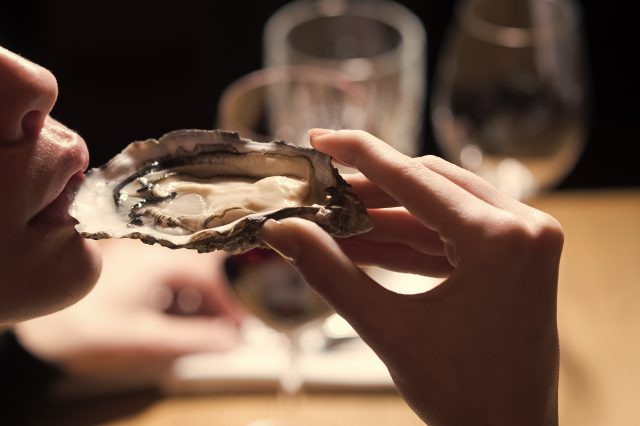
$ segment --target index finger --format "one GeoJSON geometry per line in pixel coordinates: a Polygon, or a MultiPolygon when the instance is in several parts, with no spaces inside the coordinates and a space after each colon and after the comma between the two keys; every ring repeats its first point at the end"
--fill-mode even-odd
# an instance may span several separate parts
{"type": "Polygon", "coordinates": [[[374,184],[361,173],[345,174],[343,177],[352,188],[355,193],[362,201],[367,208],[379,208],[398,207],[399,205],[398,201],[387,193],[382,190],[374,184]]]}
{"type": "Polygon", "coordinates": [[[495,208],[419,162],[397,151],[386,143],[364,131],[354,130],[342,130],[319,135],[311,132],[311,143],[314,148],[336,158],[341,162],[359,170],[380,188],[404,206],[425,225],[446,235],[452,235],[472,224],[481,224],[486,217],[494,212],[495,208]]]}

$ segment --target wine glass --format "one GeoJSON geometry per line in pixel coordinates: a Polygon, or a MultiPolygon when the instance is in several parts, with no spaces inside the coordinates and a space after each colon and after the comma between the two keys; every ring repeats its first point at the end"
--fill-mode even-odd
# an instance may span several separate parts
{"type": "Polygon", "coordinates": [[[583,149],[585,128],[585,69],[580,35],[578,10],[570,0],[468,0],[461,3],[439,60],[432,106],[432,117],[437,143],[447,158],[480,175],[511,196],[525,200],[553,187],[572,169],[583,149]]]}
{"type": "Polygon", "coordinates": [[[287,417],[263,419],[250,423],[254,425],[269,426],[312,424],[313,419],[305,418],[295,411],[291,402],[303,385],[299,362],[301,353],[300,337],[305,328],[326,318],[333,312],[329,305],[309,286],[296,270],[272,250],[257,248],[241,254],[227,257],[224,263],[224,269],[228,285],[246,309],[270,327],[283,335],[287,342],[287,361],[280,377],[280,388],[284,397],[289,403],[286,408],[289,412],[287,417]]]}
{"type": "MultiPolygon", "coordinates": [[[[335,128],[361,128],[365,120],[367,100],[363,88],[339,71],[310,66],[286,66],[266,68],[252,72],[235,80],[223,92],[218,105],[218,126],[225,129],[237,131],[241,136],[260,141],[280,139],[303,146],[309,146],[307,130],[313,127],[335,128]]],[[[256,420],[252,425],[311,425],[315,420],[296,414],[294,398],[304,384],[299,367],[301,347],[300,340],[302,332],[312,327],[321,325],[324,319],[335,314],[328,304],[308,285],[295,269],[270,250],[255,249],[243,254],[229,256],[224,263],[229,285],[243,305],[267,326],[281,333],[287,343],[287,360],[280,379],[280,390],[289,416],[282,418],[256,420]]],[[[350,172],[345,167],[342,172],[350,172]]]]}
{"type": "Polygon", "coordinates": [[[268,67],[277,66],[308,65],[341,71],[364,87],[367,95],[366,122],[358,128],[371,132],[407,155],[416,155],[420,149],[419,136],[422,121],[425,90],[425,52],[426,38],[424,28],[419,19],[406,8],[394,2],[386,0],[296,0],[285,5],[269,18],[264,30],[264,65],[268,67]]]}
{"type": "Polygon", "coordinates": [[[279,139],[302,146],[309,146],[307,130],[314,127],[320,127],[334,129],[363,127],[365,120],[365,111],[367,100],[364,88],[341,72],[310,66],[285,66],[260,69],[239,78],[233,82],[224,90],[218,105],[218,126],[225,129],[237,131],[241,136],[260,141],[279,139]]]}

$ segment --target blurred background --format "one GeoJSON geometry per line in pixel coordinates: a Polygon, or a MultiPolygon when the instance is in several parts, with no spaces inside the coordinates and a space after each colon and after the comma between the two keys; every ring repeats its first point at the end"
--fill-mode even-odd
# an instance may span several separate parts
{"type": "MultiPolygon", "coordinates": [[[[91,148],[93,167],[103,163],[133,140],[159,136],[168,131],[181,128],[214,128],[218,101],[224,89],[237,78],[262,66],[262,32],[267,19],[287,1],[280,0],[217,2],[206,0],[188,0],[166,3],[147,1],[133,1],[25,0],[20,2],[2,2],[0,9],[0,44],[48,68],[58,77],[60,95],[53,115],[82,134],[91,148]]],[[[559,188],[634,186],[640,184],[640,174],[632,151],[637,129],[638,67],[631,51],[623,48],[635,23],[636,16],[627,12],[621,1],[577,0],[583,12],[583,25],[591,87],[586,149],[576,166],[559,188]]],[[[427,106],[430,102],[436,63],[446,30],[452,19],[456,2],[440,0],[398,0],[420,18],[427,31],[427,106]]],[[[429,108],[425,108],[420,146],[421,154],[440,153],[433,136],[429,108]]]]}
{"type": "MultiPolygon", "coordinates": [[[[220,102],[226,89],[242,77],[264,67],[264,29],[268,19],[289,1],[277,0],[218,2],[211,0],[183,0],[179,2],[126,1],[24,0],[0,2],[0,44],[50,69],[58,79],[60,94],[52,115],[84,136],[90,149],[92,168],[104,163],[134,140],[156,138],[174,129],[217,127],[220,102]]],[[[555,215],[563,224],[567,236],[561,271],[559,322],[563,341],[561,393],[563,424],[633,424],[640,415],[633,397],[640,375],[628,366],[636,364],[640,347],[627,336],[637,332],[637,267],[640,172],[633,144],[638,130],[639,68],[630,45],[637,18],[621,1],[573,0],[582,14],[580,34],[586,47],[587,98],[589,109],[584,130],[587,143],[576,165],[557,186],[560,190],[634,188],[630,191],[567,191],[564,197],[537,200],[536,206],[555,215]]],[[[250,334],[239,350],[184,358],[174,365],[175,381],[166,383],[164,388],[177,393],[206,390],[252,389],[273,388],[280,358],[285,359],[271,334],[250,334]]],[[[458,2],[446,0],[394,0],[416,14],[426,30],[425,107],[421,117],[422,130],[416,148],[417,153],[443,155],[431,117],[438,70],[458,2]]],[[[334,391],[356,385],[374,391],[393,387],[385,368],[372,354],[365,354],[373,364],[362,361],[360,348],[351,356],[321,340],[312,351],[308,370],[302,369],[306,382],[334,391]]],[[[88,318],[95,313],[90,303],[105,309],[95,310],[114,321],[118,337],[122,329],[110,307],[120,308],[121,300],[130,301],[131,289],[166,284],[146,279],[158,264],[173,265],[177,270],[193,272],[196,259],[183,259],[186,265],[158,260],[167,250],[132,244],[135,255],[116,245],[109,254],[135,261],[139,275],[124,272],[131,281],[117,279],[101,288],[118,292],[111,305],[103,303],[105,295],[95,291],[81,314],[88,318]],[[142,255],[147,256],[146,269],[139,263],[142,255]]],[[[235,399],[201,400],[201,408],[194,410],[193,400],[168,401],[168,411],[151,412],[148,424],[172,424],[171,407],[181,416],[186,406],[209,425],[214,411],[224,418],[226,410],[240,417],[273,408],[273,399],[253,396],[235,399]]],[[[364,400],[359,393],[342,406],[377,419],[379,423],[362,422],[361,414],[339,424],[419,424],[404,404],[392,411],[386,403],[400,403],[384,393],[369,392],[364,400]]],[[[150,402],[145,396],[142,401],[104,401],[83,407],[84,416],[118,417],[122,410],[134,412],[150,402]]],[[[468,75],[479,76],[497,61],[475,48],[466,58],[468,75]]],[[[510,140],[526,140],[523,127],[509,117],[498,126],[510,140]]],[[[554,96],[544,96],[525,106],[551,101],[544,118],[553,123],[557,113],[554,96]]],[[[339,86],[333,95],[359,106],[359,94],[339,86]]],[[[309,403],[305,409],[323,414],[341,400],[309,403]]],[[[505,16],[519,8],[515,0],[493,0],[505,16]]],[[[374,276],[380,282],[425,286],[424,281],[392,279],[387,275],[374,276]]],[[[540,116],[536,108],[525,109],[529,114],[535,136],[540,116]]],[[[572,62],[562,49],[555,51],[556,66],[572,62]]],[[[32,381],[19,376],[27,396],[34,397],[32,381]]],[[[343,341],[354,336],[332,335],[324,329],[326,342],[343,341]]],[[[315,99],[310,97],[302,110],[315,117],[315,99]]],[[[76,335],[63,320],[63,344],[76,335]]],[[[505,105],[523,105],[523,96],[506,99],[505,105]]],[[[204,270],[218,274],[205,259],[201,258],[204,270]]],[[[562,28],[555,28],[557,39],[564,45],[562,28]]],[[[68,426],[67,412],[63,405],[60,412],[68,426]]],[[[238,115],[249,115],[248,109],[240,106],[238,115]]],[[[79,392],[87,392],[86,383],[80,383],[79,392]]],[[[420,96],[415,84],[409,94],[420,96]]],[[[71,404],[69,410],[78,413],[78,406],[71,404]]],[[[248,81],[261,81],[253,73],[248,81]]],[[[577,83],[559,72],[568,83],[577,83]]],[[[333,81],[341,78],[323,73],[333,81]]],[[[538,137],[546,143],[555,139],[538,137]]],[[[111,271],[128,271],[119,266],[111,271]]]]}

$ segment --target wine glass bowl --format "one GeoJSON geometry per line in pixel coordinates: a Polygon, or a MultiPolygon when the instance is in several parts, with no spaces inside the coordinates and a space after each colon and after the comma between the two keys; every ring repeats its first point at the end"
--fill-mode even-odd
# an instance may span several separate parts
{"type": "Polygon", "coordinates": [[[469,0],[460,6],[439,61],[432,106],[432,118],[437,142],[446,158],[482,176],[499,188],[517,199],[527,199],[557,185],[572,168],[582,152],[584,141],[586,87],[582,46],[579,34],[577,11],[570,2],[561,0],[533,0],[510,2],[503,0],[469,0]]]}
{"type": "Polygon", "coordinates": [[[266,249],[254,249],[242,254],[230,256],[224,261],[224,270],[229,284],[234,293],[247,310],[273,329],[285,334],[295,333],[301,327],[327,317],[332,311],[328,304],[309,286],[295,269],[274,252],[266,249]]]}
{"type": "MultiPolygon", "coordinates": [[[[332,309],[319,294],[312,289],[295,269],[272,250],[256,248],[244,253],[227,257],[223,265],[227,284],[241,304],[253,315],[265,324],[285,337],[287,345],[287,359],[280,377],[280,389],[285,395],[290,397],[298,393],[304,383],[299,367],[301,351],[300,336],[306,328],[319,323],[333,313],[332,309]]],[[[275,421],[270,424],[281,424],[275,421]]]]}
{"type": "Polygon", "coordinates": [[[334,129],[362,127],[365,117],[366,95],[363,88],[343,73],[333,70],[310,66],[284,66],[264,68],[240,77],[229,85],[222,94],[218,106],[218,123],[220,127],[238,132],[241,136],[260,141],[280,139],[302,146],[308,145],[307,129],[314,127],[322,127],[334,129]]]}
{"type": "Polygon", "coordinates": [[[410,11],[398,3],[386,0],[296,0],[285,5],[270,17],[264,29],[264,63],[265,67],[303,65],[335,70],[345,74],[365,88],[367,97],[366,122],[357,128],[369,131],[408,155],[415,155],[420,150],[419,141],[426,88],[425,77],[426,35],[420,20],[410,11]]]}

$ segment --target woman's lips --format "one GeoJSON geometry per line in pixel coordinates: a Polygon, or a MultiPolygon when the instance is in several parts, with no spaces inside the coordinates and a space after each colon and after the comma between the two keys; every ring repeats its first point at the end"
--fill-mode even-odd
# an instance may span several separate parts
{"type": "Polygon", "coordinates": [[[39,225],[43,224],[60,226],[69,225],[74,226],[77,222],[68,212],[70,206],[78,189],[84,178],[83,172],[76,172],[69,180],[59,195],[54,200],[38,213],[30,220],[30,224],[35,225],[39,225]]]}
{"type": "Polygon", "coordinates": [[[36,208],[28,224],[46,224],[58,226],[66,226],[78,223],[67,213],[76,191],[84,177],[83,172],[88,165],[89,155],[85,142],[80,136],[49,116],[45,119],[45,125],[40,131],[36,145],[40,153],[38,167],[40,171],[37,178],[34,182],[33,191],[42,191],[41,203],[36,208]]]}

